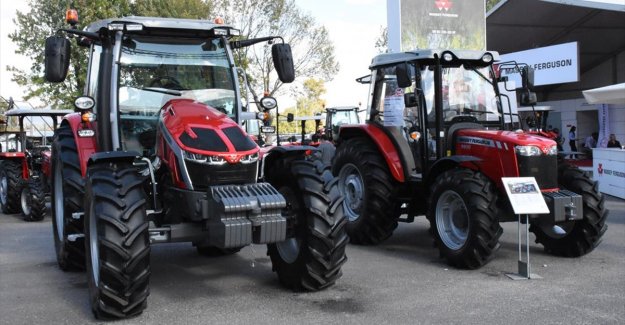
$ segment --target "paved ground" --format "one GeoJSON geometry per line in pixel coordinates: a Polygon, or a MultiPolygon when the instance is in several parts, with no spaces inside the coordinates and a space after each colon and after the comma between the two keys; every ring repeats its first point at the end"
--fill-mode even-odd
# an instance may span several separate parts
{"type": "MultiPolygon", "coordinates": [[[[609,228],[601,245],[589,255],[576,259],[557,258],[544,254],[538,245],[531,245],[532,267],[544,279],[527,281],[511,281],[504,274],[508,272],[516,272],[516,223],[505,223],[501,248],[493,262],[477,271],[452,270],[439,260],[427,231],[429,225],[422,219],[413,224],[402,224],[391,239],[377,247],[348,246],[349,260],[343,269],[344,275],[334,287],[319,293],[295,293],[281,289],[266,256],[264,246],[247,247],[237,255],[221,258],[199,258],[190,244],[172,244],[153,247],[151,258],[153,265],[148,309],[139,317],[115,324],[323,324],[418,324],[625,324],[625,201],[609,197],[607,205],[611,210],[608,220],[609,228]]],[[[94,322],[87,300],[87,287],[84,273],[65,273],[59,270],[55,262],[50,217],[39,223],[25,223],[16,215],[0,215],[0,324],[85,324],[94,322]]]]}

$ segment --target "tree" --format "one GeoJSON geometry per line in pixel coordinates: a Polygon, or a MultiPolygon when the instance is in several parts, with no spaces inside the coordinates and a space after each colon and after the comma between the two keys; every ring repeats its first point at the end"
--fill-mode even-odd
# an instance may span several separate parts
{"type": "Polygon", "coordinates": [[[388,53],[388,28],[386,27],[381,26],[380,29],[380,34],[376,40],[375,45],[376,50],[377,48],[378,53],[388,53]]]}
{"type": "MultiPolygon", "coordinates": [[[[291,45],[294,57],[295,73],[296,77],[320,77],[327,81],[332,79],[338,71],[339,66],[334,57],[334,47],[325,28],[317,25],[313,17],[301,11],[295,4],[295,0],[214,0],[214,13],[223,17],[229,24],[241,30],[242,39],[248,39],[267,36],[280,36],[291,45]]],[[[250,85],[253,98],[258,102],[258,96],[263,90],[271,95],[275,95],[283,85],[277,78],[274,72],[271,54],[271,47],[261,44],[237,50],[236,57],[240,67],[246,68],[247,80],[250,85]]]]}
{"type": "Polygon", "coordinates": [[[211,7],[211,3],[207,1],[199,0],[135,0],[131,7],[134,14],[140,16],[161,17],[187,18],[192,19],[206,19],[210,18],[211,7]]]}
{"type": "MultiPolygon", "coordinates": [[[[325,102],[321,97],[326,91],[324,81],[320,79],[309,78],[303,82],[303,92],[301,96],[296,99],[296,107],[287,109],[279,114],[285,117],[288,113],[292,113],[295,117],[314,116],[325,112],[325,102]]],[[[301,131],[299,122],[288,122],[281,119],[279,126],[280,133],[300,133],[301,131]]],[[[315,133],[315,123],[309,120],[306,124],[306,134],[315,133]]]]}
{"type": "MultiPolygon", "coordinates": [[[[86,48],[76,46],[76,42],[72,42],[70,70],[67,78],[64,82],[56,84],[46,82],[43,77],[44,45],[47,37],[55,34],[58,29],[67,27],[64,18],[68,0],[29,0],[30,12],[17,12],[17,17],[13,21],[17,28],[9,37],[18,47],[16,53],[29,57],[32,63],[30,71],[21,70],[11,66],[6,69],[14,74],[12,80],[27,89],[23,99],[27,100],[33,97],[38,97],[44,102],[54,107],[58,107],[70,105],[76,96],[80,95],[84,87],[87,62],[86,48]]],[[[130,11],[129,0],[73,0],[74,8],[78,10],[80,19],[80,25],[84,26],[96,20],[114,16],[128,15],[130,11]]]]}

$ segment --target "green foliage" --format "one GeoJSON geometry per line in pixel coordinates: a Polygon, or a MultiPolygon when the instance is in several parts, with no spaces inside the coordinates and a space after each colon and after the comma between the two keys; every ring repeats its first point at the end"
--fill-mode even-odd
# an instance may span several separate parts
{"type": "Polygon", "coordinates": [[[170,0],[135,0],[132,5],[133,13],[138,16],[159,17],[169,17],[195,19],[206,19],[210,18],[210,2],[201,0],[178,0],[174,1],[170,0]]]}
{"type": "MultiPolygon", "coordinates": [[[[16,53],[30,58],[32,62],[30,70],[22,70],[10,65],[6,69],[14,74],[12,80],[21,86],[25,86],[27,90],[23,97],[27,100],[34,97],[38,97],[45,103],[55,108],[69,107],[76,96],[80,95],[84,88],[87,63],[87,49],[78,46],[72,41],[70,69],[66,80],[59,84],[46,82],[43,78],[44,44],[47,37],[55,34],[58,29],[67,27],[64,20],[68,2],[64,0],[30,0],[30,12],[17,12],[17,17],[13,20],[18,29],[8,37],[18,46],[16,53]]],[[[85,26],[94,21],[105,18],[122,16],[130,14],[129,0],[73,0],[73,6],[79,11],[80,26],[85,26]]]]}
{"type": "Polygon", "coordinates": [[[486,11],[487,12],[491,9],[502,0],[484,0],[486,1],[485,5],[486,11]]]}
{"type": "MultiPolygon", "coordinates": [[[[294,59],[296,77],[320,77],[327,81],[331,80],[338,71],[339,67],[334,55],[334,47],[329,38],[328,31],[322,26],[318,26],[313,17],[301,11],[296,5],[294,0],[214,0],[213,13],[224,18],[227,23],[241,30],[242,39],[248,39],[269,36],[280,36],[291,45],[294,59]]],[[[267,91],[271,95],[275,95],[283,85],[276,77],[272,60],[270,46],[260,44],[237,50],[235,54],[239,65],[245,69],[253,97],[257,100],[262,91],[267,91]]]]}
{"type": "MultiPolygon", "coordinates": [[[[303,82],[303,95],[297,98],[296,107],[287,109],[280,112],[280,115],[285,116],[289,113],[292,113],[295,117],[312,116],[325,112],[325,101],[321,97],[326,91],[324,81],[320,79],[309,78],[303,82]]],[[[288,122],[282,119],[281,120],[279,126],[280,133],[294,133],[301,134],[301,122],[297,121],[293,122],[288,122]]],[[[315,132],[315,121],[306,121],[306,133],[310,134],[315,132]]]]}

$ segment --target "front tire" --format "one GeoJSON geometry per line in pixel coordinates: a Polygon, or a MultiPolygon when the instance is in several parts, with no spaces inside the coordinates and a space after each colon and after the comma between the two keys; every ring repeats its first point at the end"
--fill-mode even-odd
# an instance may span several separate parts
{"type": "Polygon", "coordinates": [[[583,203],[583,220],[568,221],[558,226],[566,232],[563,234],[558,234],[552,231],[553,225],[542,225],[534,223],[530,225],[530,230],[535,234],[536,238],[535,242],[543,245],[546,252],[557,256],[570,257],[578,257],[587,254],[596,248],[601,241],[603,235],[607,229],[606,219],[609,211],[605,209],[604,203],[605,199],[598,189],[597,183],[591,180],[584,172],[573,166],[566,164],[559,166],[558,177],[560,187],[581,195],[583,203]]]}
{"type": "Polygon", "coordinates": [[[43,185],[39,179],[30,179],[22,183],[20,196],[22,215],[25,221],[40,221],[44,219],[46,214],[46,194],[44,190],[43,185]]]}
{"type": "Polygon", "coordinates": [[[64,124],[56,130],[56,137],[52,147],[51,203],[52,207],[52,223],[55,248],[58,263],[60,268],[65,271],[74,270],[83,270],[85,266],[85,252],[83,224],[82,218],[74,219],[73,213],[83,211],[84,186],[76,143],[70,125],[64,124]]]}
{"type": "Polygon", "coordinates": [[[89,167],[86,188],[85,203],[86,257],[90,300],[93,313],[97,319],[119,319],[138,315],[146,308],[149,289],[150,263],[149,259],[150,251],[148,223],[145,207],[146,199],[143,189],[144,180],[130,163],[104,163],[95,164],[89,167]]]}
{"type": "Polygon", "coordinates": [[[1,209],[4,214],[12,214],[20,212],[20,184],[22,180],[22,176],[21,161],[5,160],[0,165],[0,201],[1,209]]]}
{"type": "Polygon", "coordinates": [[[375,245],[390,237],[398,224],[397,220],[400,214],[394,199],[398,184],[393,178],[385,161],[375,146],[365,138],[354,138],[346,141],[338,147],[332,165],[333,174],[339,177],[339,189],[344,199],[344,209],[348,219],[347,232],[352,243],[366,245],[375,245]]]}
{"type": "Polygon", "coordinates": [[[503,231],[498,222],[496,205],[497,199],[497,193],[493,185],[483,174],[467,169],[454,169],[445,172],[437,177],[432,187],[431,199],[427,216],[430,222],[435,239],[441,255],[451,265],[459,268],[474,269],[481,267],[488,262],[499,247],[499,238],[503,231]]]}
{"type": "Polygon", "coordinates": [[[291,164],[279,164],[268,177],[269,181],[285,198],[287,203],[286,214],[295,219],[292,235],[283,242],[268,244],[268,254],[272,260],[273,269],[278,275],[281,285],[296,291],[304,290],[315,291],[323,289],[333,285],[342,274],[341,267],[346,262],[345,248],[348,242],[348,237],[345,231],[346,219],[343,214],[342,199],[338,190],[336,179],[332,175],[328,166],[319,161],[294,160],[291,164]]]}

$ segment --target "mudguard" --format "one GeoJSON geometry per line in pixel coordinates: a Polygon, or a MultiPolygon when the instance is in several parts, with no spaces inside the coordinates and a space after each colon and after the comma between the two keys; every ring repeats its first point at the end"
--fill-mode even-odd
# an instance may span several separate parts
{"type": "Polygon", "coordinates": [[[311,151],[316,151],[319,149],[313,146],[301,145],[286,145],[284,146],[262,147],[260,153],[261,164],[259,167],[259,179],[263,179],[264,176],[278,160],[299,157],[304,157],[310,154],[311,151]]]}
{"type": "Polygon", "coordinates": [[[87,123],[82,122],[80,113],[72,113],[65,116],[60,124],[62,125],[66,123],[71,127],[77,147],[78,157],[80,162],[81,172],[83,177],[85,176],[89,159],[93,153],[97,151],[97,144],[95,134],[96,127],[95,127],[94,123],[87,122],[87,123]],[[88,129],[93,130],[95,135],[82,137],[77,135],[79,130],[86,130],[88,129]]]}

